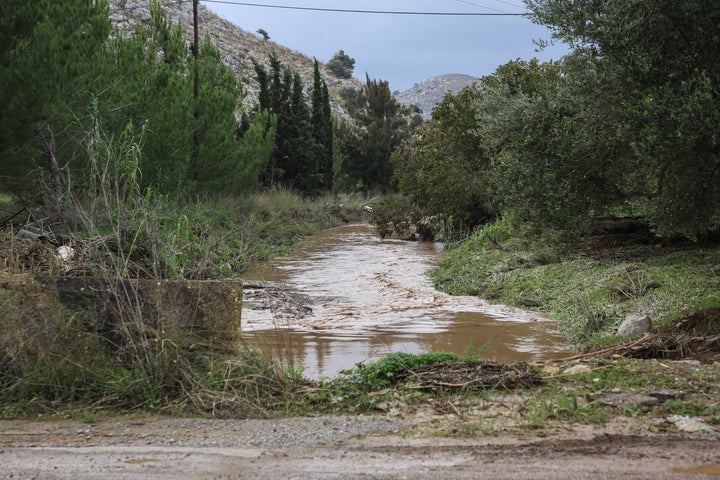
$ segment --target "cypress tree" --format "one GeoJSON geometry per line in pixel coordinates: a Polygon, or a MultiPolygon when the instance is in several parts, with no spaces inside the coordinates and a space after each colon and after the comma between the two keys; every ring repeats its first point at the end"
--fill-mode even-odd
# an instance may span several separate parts
{"type": "Polygon", "coordinates": [[[332,188],[332,181],[333,177],[332,168],[332,126],[331,111],[329,101],[329,96],[326,83],[321,79],[319,68],[319,63],[315,59],[314,66],[314,76],[313,81],[311,127],[313,143],[313,150],[315,157],[315,161],[318,167],[317,172],[319,177],[318,182],[318,188],[328,190],[332,188]]]}

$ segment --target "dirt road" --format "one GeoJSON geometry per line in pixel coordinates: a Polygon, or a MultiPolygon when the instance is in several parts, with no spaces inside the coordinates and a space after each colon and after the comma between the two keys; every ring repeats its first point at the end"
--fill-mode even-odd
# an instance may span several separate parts
{"type": "Polygon", "coordinates": [[[720,444],[716,438],[695,438],[685,435],[651,433],[630,419],[621,419],[605,426],[568,426],[541,435],[518,432],[501,434],[479,434],[461,438],[434,436],[433,431],[396,417],[359,416],[355,417],[324,417],[263,420],[151,419],[128,419],[86,423],[78,421],[50,421],[44,422],[0,421],[0,479],[121,479],[144,480],[185,479],[344,479],[514,479],[687,479],[720,478],[720,444]]]}

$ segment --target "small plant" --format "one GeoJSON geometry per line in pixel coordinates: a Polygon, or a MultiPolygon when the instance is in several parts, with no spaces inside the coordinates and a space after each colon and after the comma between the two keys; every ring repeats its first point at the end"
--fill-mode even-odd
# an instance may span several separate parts
{"type": "Polygon", "coordinates": [[[578,314],[578,321],[574,323],[568,328],[566,333],[571,342],[582,342],[586,341],[596,333],[602,330],[607,324],[607,315],[596,306],[587,294],[582,293],[575,299],[574,304],[578,314]]]}
{"type": "Polygon", "coordinates": [[[377,235],[382,239],[392,235],[396,235],[402,238],[407,237],[410,233],[413,222],[413,208],[409,199],[399,195],[394,195],[382,199],[374,204],[369,214],[368,220],[375,228],[377,235]]]}
{"type": "Polygon", "coordinates": [[[585,399],[574,393],[559,392],[550,396],[540,397],[535,400],[534,406],[530,409],[527,417],[530,426],[534,428],[544,428],[550,420],[563,420],[580,421],[584,423],[600,423],[607,419],[610,414],[606,409],[600,408],[593,402],[586,402],[585,399]]]}
{"type": "Polygon", "coordinates": [[[658,283],[650,281],[646,270],[642,268],[633,269],[629,268],[624,268],[622,280],[615,288],[618,293],[625,298],[632,299],[643,297],[645,295],[651,290],[660,287],[658,283]]]}
{"type": "Polygon", "coordinates": [[[348,371],[343,371],[342,374],[351,378],[358,384],[372,388],[382,387],[396,383],[402,379],[409,371],[422,365],[460,360],[456,354],[445,352],[437,352],[417,354],[410,354],[402,352],[397,352],[388,355],[381,359],[368,365],[358,364],[356,368],[348,371]]]}

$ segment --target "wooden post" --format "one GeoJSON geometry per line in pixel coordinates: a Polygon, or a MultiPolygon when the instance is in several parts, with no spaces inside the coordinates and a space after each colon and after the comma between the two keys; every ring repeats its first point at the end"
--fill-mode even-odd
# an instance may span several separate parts
{"type": "Polygon", "coordinates": [[[193,46],[194,68],[194,90],[193,94],[194,102],[194,115],[195,123],[194,128],[192,157],[193,161],[193,166],[191,170],[191,175],[197,179],[198,173],[198,169],[200,142],[200,132],[199,119],[200,115],[199,108],[199,67],[198,63],[199,59],[199,29],[198,8],[199,0],[193,0],[193,17],[194,33],[193,46]]]}

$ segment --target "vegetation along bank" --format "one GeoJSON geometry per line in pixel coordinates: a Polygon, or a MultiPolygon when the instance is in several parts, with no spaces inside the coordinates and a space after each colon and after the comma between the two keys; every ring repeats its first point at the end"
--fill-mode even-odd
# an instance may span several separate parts
{"type": "MultiPolygon", "coordinates": [[[[274,52],[256,56],[251,70],[238,74],[225,64],[209,35],[190,50],[188,30],[172,20],[173,9],[152,1],[146,17],[124,30],[109,19],[124,3],[83,0],[25,2],[10,0],[0,6],[1,54],[8,60],[0,75],[0,89],[13,97],[0,112],[0,177],[3,245],[0,268],[16,282],[19,274],[158,280],[238,280],[249,264],[287,251],[297,239],[320,228],[358,217],[368,201],[379,233],[414,234],[445,242],[450,248],[434,279],[441,288],[543,311],[558,321],[577,349],[608,349],[616,328],[629,315],[649,318],[658,336],[614,352],[661,356],[717,356],[720,330],[720,155],[716,127],[720,122],[720,42],[716,8],[708,2],[657,0],[578,5],[558,0],[529,0],[530,17],[572,47],[569,55],[553,62],[513,60],[455,95],[447,94],[424,122],[417,107],[399,105],[384,81],[370,78],[338,90],[332,86],[352,74],[352,59],[343,53],[341,70],[310,60],[308,83],[274,52]]],[[[313,383],[251,351],[235,352],[213,343],[193,329],[172,327],[162,314],[147,308],[129,284],[115,281],[113,323],[55,308],[50,315],[32,313],[42,304],[18,300],[7,287],[0,292],[4,315],[0,367],[2,415],[47,414],[60,408],[133,409],[229,416],[320,411],[368,411],[392,403],[397,385],[409,385],[404,402],[445,391],[447,385],[461,385],[460,394],[488,389],[477,358],[392,356],[375,365],[360,367],[333,381],[313,383]],[[443,379],[423,368],[451,363],[443,379]]],[[[583,403],[555,382],[546,411],[584,413],[583,403]]],[[[500,386],[507,377],[525,379],[506,388],[534,388],[544,383],[538,371],[489,369],[500,386]]],[[[717,423],[717,398],[705,396],[700,404],[717,423]]],[[[684,388],[677,379],[659,375],[656,384],[684,388]]],[[[618,367],[599,367],[611,378],[618,367]]]]}

